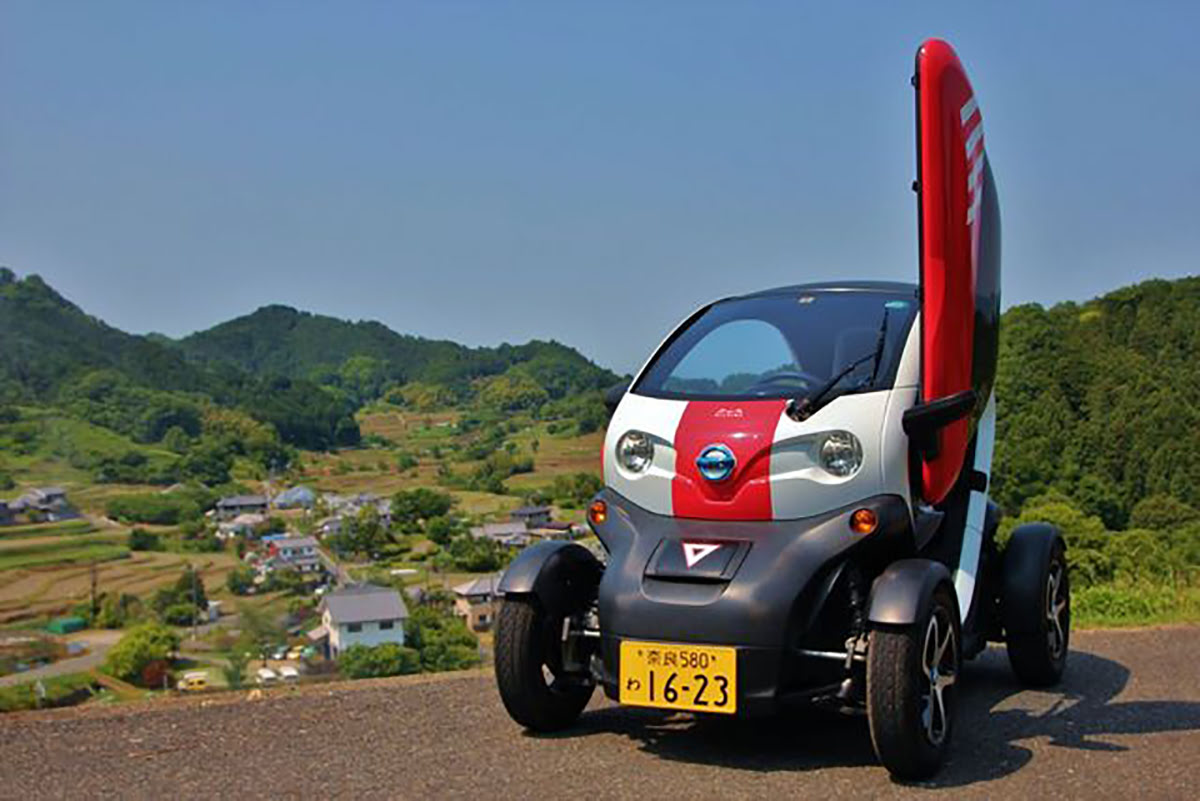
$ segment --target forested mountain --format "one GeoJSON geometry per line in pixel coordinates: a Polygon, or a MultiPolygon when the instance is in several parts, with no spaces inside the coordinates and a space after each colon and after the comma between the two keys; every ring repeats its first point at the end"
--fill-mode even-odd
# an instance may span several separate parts
{"type": "Polygon", "coordinates": [[[1021,508],[1027,500],[1054,489],[1070,497],[1083,511],[1099,516],[1110,529],[1125,529],[1139,499],[1168,496],[1200,509],[1200,278],[1191,277],[1173,281],[1154,280],[1117,290],[1085,303],[1063,303],[1048,309],[1035,305],[1014,306],[1003,314],[997,389],[998,423],[994,495],[1010,512],[1021,508]]]}
{"type": "Polygon", "coordinates": [[[272,305],[179,340],[178,347],[191,359],[206,363],[225,363],[250,372],[313,379],[336,385],[349,373],[356,372],[351,381],[361,380],[363,371],[374,371],[377,382],[402,384],[415,381],[464,390],[473,379],[500,374],[518,365],[553,397],[604,388],[618,379],[612,372],[598,367],[574,350],[555,342],[532,341],[526,345],[471,348],[452,342],[399,334],[378,322],[351,322],[301,311],[286,306],[272,305]]]}
{"type": "Polygon", "coordinates": [[[77,306],[64,298],[35,274],[19,281],[8,268],[0,269],[0,400],[6,395],[40,398],[50,397],[65,383],[84,369],[114,369],[139,384],[185,391],[212,391],[215,387],[214,377],[188,363],[181,354],[156,342],[120,331],[85,313],[77,306]]]}
{"type": "MultiPolygon", "coordinates": [[[[83,312],[34,275],[18,281],[11,271],[0,269],[0,402],[56,406],[77,417],[148,443],[161,441],[173,428],[198,442],[208,435],[205,422],[218,407],[265,424],[286,444],[316,449],[359,441],[353,410],[377,400],[420,409],[455,402],[494,414],[521,408],[549,419],[573,418],[583,431],[604,424],[598,391],[617,378],[570,348],[551,341],[481,349],[395,333],[378,322],[348,322],[273,305],[178,341],[126,334],[83,312]]],[[[1113,529],[1126,528],[1140,500],[1165,497],[1200,509],[1200,278],[1147,281],[1086,302],[1012,307],[1003,315],[998,383],[998,437],[994,470],[994,498],[1013,514],[1033,498],[1057,491],[1113,529]]],[[[281,458],[277,450],[263,446],[263,460],[281,458]]]]}
{"type": "Polygon", "coordinates": [[[85,313],[35,275],[18,280],[11,270],[0,268],[0,403],[53,404],[79,418],[148,443],[159,441],[174,427],[190,438],[202,436],[206,408],[230,408],[271,427],[285,444],[314,449],[357,444],[360,436],[352,415],[358,407],[386,396],[395,404],[424,408],[451,403],[473,403],[500,411],[542,409],[551,416],[572,417],[588,429],[604,423],[599,391],[618,378],[560,343],[535,341],[524,345],[475,348],[399,334],[376,322],[349,322],[274,305],[175,342],[160,335],[138,336],[120,331],[85,313]]]}

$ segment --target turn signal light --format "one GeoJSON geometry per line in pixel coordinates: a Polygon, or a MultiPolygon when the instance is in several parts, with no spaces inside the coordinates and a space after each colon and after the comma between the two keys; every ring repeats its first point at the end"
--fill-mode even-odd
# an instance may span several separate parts
{"type": "Polygon", "coordinates": [[[852,513],[850,520],[850,527],[853,532],[860,534],[868,534],[872,533],[876,530],[878,523],[877,515],[872,510],[865,508],[861,508],[852,513]]]}
{"type": "Polygon", "coordinates": [[[589,519],[593,525],[600,525],[606,522],[607,518],[607,505],[605,501],[601,500],[595,500],[589,507],[588,513],[589,519]]]}

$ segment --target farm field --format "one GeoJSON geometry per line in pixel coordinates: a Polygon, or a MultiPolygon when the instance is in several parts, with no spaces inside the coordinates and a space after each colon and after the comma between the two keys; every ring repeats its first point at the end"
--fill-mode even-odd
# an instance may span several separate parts
{"type": "MultiPolygon", "coordinates": [[[[156,552],[130,552],[121,546],[125,558],[110,557],[108,561],[102,561],[96,556],[105,552],[96,548],[88,558],[76,562],[61,561],[55,564],[28,564],[19,567],[7,566],[0,570],[0,625],[11,625],[62,614],[78,603],[88,598],[91,590],[93,564],[95,564],[97,590],[101,592],[144,595],[176,580],[186,564],[190,563],[198,569],[207,586],[214,589],[221,588],[229,572],[237,564],[235,555],[225,553],[187,554],[156,552]]],[[[4,564],[4,551],[0,549],[0,564],[4,564]]],[[[74,553],[75,549],[65,549],[64,553],[74,553]]],[[[119,546],[103,545],[108,549],[119,546]]]]}
{"type": "MultiPolygon", "coordinates": [[[[478,517],[498,517],[523,504],[525,495],[550,486],[558,476],[599,472],[603,432],[599,431],[583,435],[553,431],[554,424],[515,416],[510,423],[517,429],[504,438],[503,445],[516,455],[532,457],[533,471],[512,475],[505,480],[506,494],[446,487],[440,471],[450,470],[464,475],[480,467],[484,460],[466,458],[464,452],[472,443],[472,435],[460,433],[455,426],[463,417],[463,411],[449,410],[428,413],[382,410],[378,406],[357,415],[364,437],[382,437],[388,445],[325,453],[304,453],[302,481],[312,484],[317,490],[349,494],[367,492],[385,495],[422,486],[446,488],[457,499],[459,512],[478,517]],[[399,465],[402,455],[415,459],[416,465],[405,469],[399,465]]],[[[581,520],[580,514],[570,512],[564,517],[581,520]]]]}

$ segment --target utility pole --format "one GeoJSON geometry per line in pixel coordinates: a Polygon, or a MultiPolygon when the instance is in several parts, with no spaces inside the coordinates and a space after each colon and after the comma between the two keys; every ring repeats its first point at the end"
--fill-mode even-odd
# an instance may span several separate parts
{"type": "Polygon", "coordinates": [[[94,558],[90,566],[90,586],[91,608],[91,622],[92,626],[98,614],[98,571],[97,562],[94,558]]]}
{"type": "Polygon", "coordinates": [[[199,613],[198,604],[198,580],[197,573],[194,567],[189,563],[192,579],[192,604],[193,608],[192,621],[192,638],[193,642],[197,641],[197,618],[199,613]]]}

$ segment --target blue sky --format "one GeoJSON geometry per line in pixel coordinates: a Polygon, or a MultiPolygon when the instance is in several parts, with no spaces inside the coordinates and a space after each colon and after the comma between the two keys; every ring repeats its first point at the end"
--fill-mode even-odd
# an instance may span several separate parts
{"type": "Polygon", "coordinates": [[[4,2],[0,7],[0,264],[45,278],[93,314],[127,330],[181,335],[274,301],[351,319],[378,319],[397,330],[479,344],[554,337],[619,370],[633,369],[678,319],[712,297],[780,284],[841,277],[912,279],[916,270],[912,98],[908,80],[917,43],[934,34],[951,40],[966,64],[982,106],[1004,219],[1004,303],[1082,299],[1141,278],[1198,273],[1200,158],[1200,3],[863,4],[778,2],[345,2],[4,2]]]}

